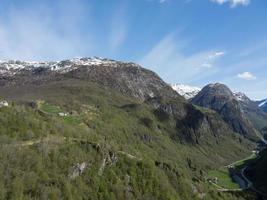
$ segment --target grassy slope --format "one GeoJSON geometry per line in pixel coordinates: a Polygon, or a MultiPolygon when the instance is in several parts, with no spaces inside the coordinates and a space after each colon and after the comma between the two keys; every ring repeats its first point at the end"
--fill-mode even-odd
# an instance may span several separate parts
{"type": "Polygon", "coordinates": [[[176,131],[173,120],[159,121],[155,116],[153,110],[149,105],[141,104],[137,100],[125,97],[113,91],[108,91],[95,85],[81,82],[67,82],[48,85],[38,89],[32,88],[18,89],[16,93],[12,91],[2,91],[2,96],[18,101],[45,100],[46,105],[43,109],[52,114],[46,114],[28,106],[18,102],[7,108],[0,108],[0,120],[1,154],[0,174],[2,178],[0,182],[0,199],[23,199],[28,198],[49,199],[58,199],[62,197],[66,199],[192,199],[198,199],[201,195],[205,195],[205,199],[243,199],[242,195],[220,194],[204,182],[208,171],[229,163],[249,153],[244,148],[246,141],[240,142],[239,138],[227,134],[220,136],[219,142],[211,135],[207,135],[202,145],[196,146],[180,143],[171,139],[169,135],[176,131]],[[101,164],[110,152],[114,152],[118,158],[117,162],[105,168],[102,175],[98,175],[101,164]],[[75,164],[85,162],[89,165],[82,175],[73,180],[69,178],[75,164]],[[57,116],[57,112],[62,110],[71,113],[71,120],[57,116]],[[100,145],[100,150],[96,148],[94,144],[100,145]]]}

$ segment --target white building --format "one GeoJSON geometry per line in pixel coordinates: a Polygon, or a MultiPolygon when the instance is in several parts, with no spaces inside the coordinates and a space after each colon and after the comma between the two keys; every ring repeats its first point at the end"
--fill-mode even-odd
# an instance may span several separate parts
{"type": "Polygon", "coordinates": [[[61,117],[69,116],[68,115],[68,113],[65,113],[61,112],[57,114],[61,117]]]}
{"type": "Polygon", "coordinates": [[[5,107],[9,106],[8,102],[6,100],[2,100],[1,102],[0,100],[0,109],[1,107],[5,107]]]}

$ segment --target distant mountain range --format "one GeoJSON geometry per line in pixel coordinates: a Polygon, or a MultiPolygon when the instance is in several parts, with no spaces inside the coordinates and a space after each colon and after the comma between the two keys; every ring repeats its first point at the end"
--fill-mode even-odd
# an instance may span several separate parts
{"type": "MultiPolygon", "coordinates": [[[[182,96],[186,98],[186,99],[190,99],[196,96],[201,90],[201,88],[194,86],[187,85],[183,84],[171,84],[171,87],[182,96]]],[[[233,91],[233,94],[237,100],[241,102],[252,103],[257,106],[264,111],[267,112],[267,99],[261,100],[260,101],[252,100],[248,97],[247,97],[245,93],[233,91]]]]}
{"type": "MultiPolygon", "coordinates": [[[[233,92],[226,86],[217,82],[216,84],[210,84],[204,87],[202,90],[197,87],[193,87],[186,85],[180,84],[176,84],[172,85],[173,89],[186,98],[190,100],[194,104],[206,107],[211,108],[219,112],[222,112],[222,108],[227,105],[231,102],[237,101],[233,107],[229,109],[230,113],[228,114],[233,114],[234,108],[240,110],[238,115],[241,116],[243,112],[244,116],[252,122],[256,128],[260,130],[267,126],[267,100],[258,101],[254,101],[241,92],[233,92]]],[[[228,120],[232,121],[239,118],[237,116],[233,116],[228,120]]],[[[240,126],[241,124],[245,125],[250,123],[247,121],[243,121],[243,123],[234,126],[240,126]]],[[[246,130],[248,128],[242,128],[237,131],[246,130]]]]}

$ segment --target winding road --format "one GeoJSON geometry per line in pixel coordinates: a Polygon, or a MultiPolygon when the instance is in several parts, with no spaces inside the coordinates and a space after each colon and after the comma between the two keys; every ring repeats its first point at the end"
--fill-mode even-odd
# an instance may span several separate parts
{"type": "MultiPolygon", "coordinates": [[[[249,189],[253,191],[266,199],[267,199],[267,194],[265,194],[260,191],[254,187],[253,182],[252,182],[247,178],[245,174],[246,174],[246,170],[247,170],[249,166],[246,166],[241,169],[240,174],[235,173],[233,176],[233,178],[235,181],[235,182],[239,184],[240,188],[241,189],[227,189],[220,186],[212,182],[209,182],[218,188],[218,191],[225,192],[236,191],[240,191],[249,189]]],[[[229,165],[225,166],[226,167],[231,168],[229,167],[235,166],[236,163],[241,162],[239,161],[235,161],[235,162],[229,165]]],[[[265,140],[262,136],[261,140],[266,146],[267,149],[267,140],[265,140]]],[[[247,160],[252,158],[253,157],[252,155],[247,158],[242,160],[241,161],[247,160]]],[[[259,154],[257,157],[257,159],[259,159],[261,158],[259,154]]]]}
{"type": "MultiPolygon", "coordinates": [[[[247,188],[245,189],[250,189],[257,193],[258,194],[265,198],[267,198],[267,194],[263,193],[254,187],[252,182],[246,177],[245,173],[248,167],[249,166],[245,166],[245,167],[241,169],[241,175],[243,180],[246,181],[247,184],[247,188]]],[[[261,140],[267,147],[267,142],[262,136],[261,140]]],[[[260,156],[258,155],[257,159],[260,159],[260,156]]]]}

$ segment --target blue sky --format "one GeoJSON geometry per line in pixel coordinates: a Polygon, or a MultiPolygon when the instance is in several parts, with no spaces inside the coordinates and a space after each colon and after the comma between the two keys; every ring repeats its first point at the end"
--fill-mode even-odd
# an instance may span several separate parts
{"type": "Polygon", "coordinates": [[[234,90],[245,92],[250,97],[256,99],[267,98],[267,0],[261,0],[42,0],[1,0],[0,9],[0,59],[45,60],[58,60],[75,57],[86,57],[95,56],[106,57],[119,60],[136,62],[156,72],[168,83],[182,83],[201,87],[211,82],[221,82],[227,84],[234,90]]]}

